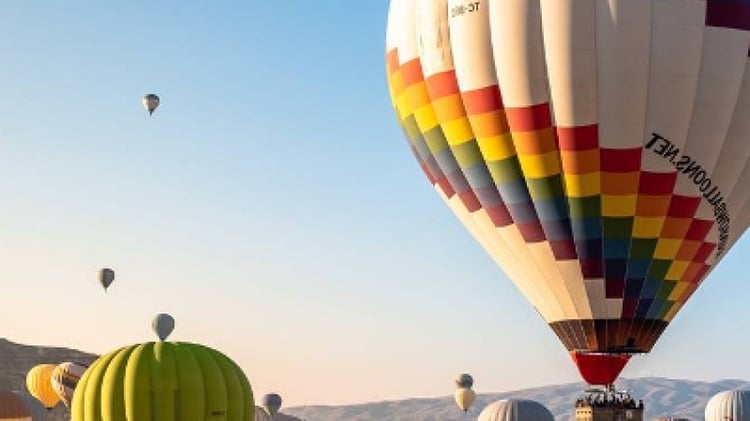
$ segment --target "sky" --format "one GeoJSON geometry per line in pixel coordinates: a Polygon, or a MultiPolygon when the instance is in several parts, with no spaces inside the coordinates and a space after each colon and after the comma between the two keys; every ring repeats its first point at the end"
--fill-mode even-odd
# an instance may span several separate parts
{"type": "MultiPolygon", "coordinates": [[[[580,380],[569,356],[552,331],[443,204],[413,159],[391,109],[385,78],[386,1],[347,2],[338,0],[264,2],[132,1],[115,4],[90,0],[39,4],[19,0],[0,3],[0,336],[24,344],[64,346],[101,354],[132,343],[156,340],[149,323],[157,313],[167,312],[177,319],[171,340],[196,342],[217,348],[239,363],[258,395],[280,392],[286,405],[340,404],[452,394],[457,373],[472,372],[478,393],[499,392],[580,380]],[[161,107],[149,118],[139,103],[142,95],[153,92],[161,96],[161,107]],[[105,294],[96,275],[103,266],[116,270],[115,282],[105,294]]],[[[742,239],[673,321],[650,355],[635,357],[623,373],[624,377],[657,376],[691,379],[750,378],[747,361],[747,271],[742,263],[750,245],[742,239]]]]}

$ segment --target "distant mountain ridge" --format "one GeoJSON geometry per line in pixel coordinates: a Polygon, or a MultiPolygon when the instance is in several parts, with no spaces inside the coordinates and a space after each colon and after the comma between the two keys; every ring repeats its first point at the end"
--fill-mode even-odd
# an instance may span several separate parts
{"type": "MultiPolygon", "coordinates": [[[[308,406],[283,408],[283,412],[300,418],[306,421],[458,421],[475,420],[483,408],[493,401],[510,397],[531,399],[541,402],[551,410],[557,421],[567,421],[572,419],[573,404],[584,388],[582,383],[569,383],[501,393],[481,394],[467,415],[457,409],[452,396],[387,401],[341,406],[308,406]]],[[[750,382],[742,380],[724,380],[709,382],[660,378],[618,379],[617,388],[630,390],[636,398],[643,399],[646,407],[646,420],[667,415],[684,417],[694,421],[703,420],[704,408],[709,398],[720,391],[734,389],[750,389],[750,382]]],[[[59,347],[22,345],[0,337],[0,389],[25,391],[25,374],[35,365],[43,363],[57,363],[65,361],[78,361],[90,364],[98,355],[77,350],[59,347]]],[[[69,412],[61,403],[50,414],[49,421],[60,421],[69,419],[69,412]]]]}
{"type": "MultiPolygon", "coordinates": [[[[573,420],[573,406],[576,399],[581,394],[584,387],[582,383],[571,383],[500,393],[478,395],[477,400],[468,414],[463,414],[456,406],[451,396],[378,402],[344,406],[309,406],[285,408],[284,411],[308,421],[457,421],[476,420],[482,409],[490,403],[500,399],[511,398],[523,398],[535,400],[545,405],[554,414],[556,421],[566,421],[573,420]]],[[[660,378],[639,378],[617,380],[617,389],[629,389],[636,399],[643,399],[645,406],[645,419],[650,421],[659,416],[677,416],[696,421],[704,419],[704,408],[709,398],[718,392],[731,389],[750,389],[750,382],[741,380],[724,380],[709,382],[660,378]]]]}
{"type": "MultiPolygon", "coordinates": [[[[66,361],[81,362],[89,364],[96,359],[97,355],[77,350],[59,347],[38,346],[18,344],[5,338],[0,338],[0,390],[12,390],[21,391],[28,394],[25,383],[26,375],[33,366],[44,363],[58,364],[66,361]]],[[[69,419],[69,410],[61,403],[49,413],[48,421],[60,421],[69,419]]]]}

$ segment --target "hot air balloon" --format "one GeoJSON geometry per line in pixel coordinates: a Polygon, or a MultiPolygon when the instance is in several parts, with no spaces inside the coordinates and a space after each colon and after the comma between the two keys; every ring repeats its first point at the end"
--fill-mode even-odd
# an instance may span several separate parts
{"type": "Polygon", "coordinates": [[[81,378],[74,392],[71,411],[71,421],[83,421],[100,420],[105,413],[105,419],[202,421],[207,420],[231,420],[254,421],[254,403],[252,389],[245,375],[238,365],[219,351],[199,344],[176,342],[149,342],[124,347],[105,354],[94,361],[81,378]]]}
{"type": "Polygon", "coordinates": [[[736,390],[721,392],[713,396],[707,403],[705,410],[705,421],[725,421],[729,420],[734,421],[746,420],[750,419],[750,391],[745,391],[736,390]]]}
{"type": "Polygon", "coordinates": [[[476,399],[476,395],[472,388],[474,381],[472,376],[467,373],[462,373],[455,381],[456,389],[454,396],[455,401],[459,408],[465,412],[469,409],[476,399]]]}
{"type": "Polygon", "coordinates": [[[26,392],[16,391],[12,392],[25,402],[31,414],[31,421],[47,421],[49,413],[47,409],[37,400],[26,392]]]}
{"type": "Polygon", "coordinates": [[[115,278],[115,274],[113,270],[109,268],[105,268],[100,271],[99,275],[99,279],[101,284],[106,292],[107,288],[111,285],[115,278]]]}
{"type": "Polygon", "coordinates": [[[32,421],[32,415],[30,409],[25,401],[15,393],[10,391],[0,391],[0,421],[32,421]]]}
{"type": "Polygon", "coordinates": [[[521,399],[505,399],[494,402],[483,409],[479,416],[478,421],[514,421],[518,420],[529,421],[554,421],[554,417],[550,411],[543,405],[533,400],[521,399]]]}
{"type": "Polygon", "coordinates": [[[275,393],[271,393],[265,395],[263,399],[263,406],[272,419],[274,418],[279,411],[282,405],[282,400],[281,396],[275,393]]]}
{"type": "Polygon", "coordinates": [[[463,373],[457,378],[455,382],[457,387],[462,388],[462,387],[469,388],[473,387],[473,383],[474,383],[473,377],[469,374],[467,373],[463,373]]]}
{"type": "Polygon", "coordinates": [[[66,407],[69,407],[77,384],[83,374],[89,366],[72,362],[65,362],[56,366],[51,375],[51,385],[54,390],[66,407]]]}
{"type": "Polygon", "coordinates": [[[461,410],[465,412],[468,411],[476,399],[476,395],[474,391],[470,388],[461,387],[463,388],[457,388],[454,394],[454,398],[456,403],[461,410]]]}
{"type": "Polygon", "coordinates": [[[173,318],[168,314],[160,313],[153,319],[152,324],[152,328],[162,342],[170,335],[174,328],[175,322],[173,318]]]}
{"type": "Polygon", "coordinates": [[[26,386],[30,394],[49,410],[58,404],[60,398],[51,385],[51,376],[56,367],[56,364],[40,364],[35,366],[27,373],[26,380],[26,386]]]}
{"type": "Polygon", "coordinates": [[[276,415],[272,417],[268,414],[264,408],[260,406],[255,406],[255,421],[304,421],[297,417],[296,417],[281,413],[277,413],[276,415]]]}
{"type": "Polygon", "coordinates": [[[151,116],[160,103],[160,99],[158,95],[152,94],[146,94],[142,99],[142,103],[144,108],[148,111],[151,116]]]}
{"type": "Polygon", "coordinates": [[[568,351],[585,381],[606,386],[615,380],[632,355],[649,352],[667,326],[750,223],[750,67],[747,60],[750,43],[750,2],[674,0],[391,0],[386,37],[386,72],[392,103],[411,150],[421,168],[442,199],[546,321],[568,351]]]}

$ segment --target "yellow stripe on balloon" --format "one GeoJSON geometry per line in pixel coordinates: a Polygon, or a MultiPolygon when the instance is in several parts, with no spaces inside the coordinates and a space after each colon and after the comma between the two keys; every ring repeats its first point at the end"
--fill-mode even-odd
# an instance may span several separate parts
{"type": "Polygon", "coordinates": [[[518,155],[520,163],[526,178],[542,178],[560,174],[560,163],[558,157],[557,152],[549,152],[549,153],[537,155],[518,155]]]}
{"type": "Polygon", "coordinates": [[[478,139],[478,145],[487,162],[504,160],[515,155],[516,153],[511,134],[507,132],[500,135],[489,137],[483,137],[478,139]]]}
{"type": "Polygon", "coordinates": [[[680,240],[664,238],[660,238],[657,243],[654,253],[654,259],[665,260],[669,260],[673,259],[676,255],[680,246],[680,240]]]}
{"type": "Polygon", "coordinates": [[[633,238],[658,238],[665,219],[665,217],[655,217],[635,216],[633,228],[633,238]]]}
{"type": "Polygon", "coordinates": [[[567,196],[575,198],[595,196],[600,192],[600,172],[593,172],[595,173],[579,174],[566,174],[564,178],[567,196]]]}
{"type": "Polygon", "coordinates": [[[602,216],[611,217],[631,217],[635,212],[637,196],[635,194],[625,195],[613,195],[601,194],[602,206],[602,216]]]}

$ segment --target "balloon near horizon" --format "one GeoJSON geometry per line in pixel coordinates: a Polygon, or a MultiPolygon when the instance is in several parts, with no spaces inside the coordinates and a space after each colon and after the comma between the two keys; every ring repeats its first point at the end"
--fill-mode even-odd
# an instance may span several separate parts
{"type": "Polygon", "coordinates": [[[11,391],[0,391],[0,420],[17,421],[32,421],[32,412],[28,405],[21,396],[11,391]]]}
{"type": "Polygon", "coordinates": [[[50,410],[59,403],[61,399],[55,390],[52,384],[52,376],[57,366],[56,364],[38,364],[30,369],[26,377],[26,386],[29,393],[43,405],[46,409],[50,410]]]}
{"type": "Polygon", "coordinates": [[[550,326],[570,354],[584,380],[592,384],[612,384],[633,354],[648,353],[678,312],[750,224],[750,96],[750,5],[747,1],[637,0],[391,0],[386,35],[386,72],[392,103],[413,155],[440,197],[550,326]]]}
{"type": "Polygon", "coordinates": [[[711,397],[707,403],[705,409],[705,421],[738,421],[750,419],[750,391],[734,390],[721,392],[711,397]]]}
{"type": "Polygon", "coordinates": [[[52,388],[66,407],[70,408],[71,401],[76,387],[82,375],[84,374],[88,367],[88,365],[71,362],[65,362],[56,366],[51,375],[50,383],[52,388]]]}
{"type": "Polygon", "coordinates": [[[474,382],[473,377],[467,373],[462,373],[454,382],[456,386],[456,390],[454,394],[454,399],[457,405],[462,411],[467,412],[476,400],[476,392],[472,389],[474,382]]]}
{"type": "Polygon", "coordinates": [[[275,417],[278,413],[282,405],[282,399],[280,395],[276,393],[269,393],[264,396],[263,401],[263,407],[270,416],[271,418],[275,417]]]}
{"type": "Polygon", "coordinates": [[[554,421],[554,416],[545,406],[538,402],[526,399],[502,399],[494,402],[486,406],[479,415],[478,421],[514,421],[518,420],[529,421],[554,421]]]}
{"type": "Polygon", "coordinates": [[[106,419],[203,421],[210,420],[220,420],[253,421],[255,408],[252,389],[244,373],[238,365],[224,354],[207,346],[192,343],[159,341],[126,346],[105,354],[93,362],[78,383],[73,396],[70,421],[89,421],[106,419]]]}

